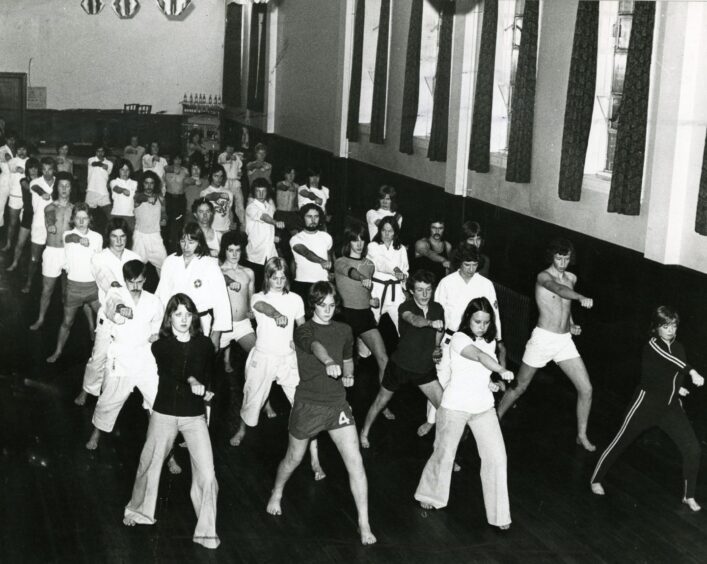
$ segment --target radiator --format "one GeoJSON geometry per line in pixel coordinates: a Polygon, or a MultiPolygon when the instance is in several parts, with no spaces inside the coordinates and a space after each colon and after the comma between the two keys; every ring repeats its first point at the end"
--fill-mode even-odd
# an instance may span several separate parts
{"type": "Polygon", "coordinates": [[[525,347],[532,331],[531,318],[531,298],[517,292],[498,283],[494,283],[501,320],[503,341],[506,347],[508,360],[515,365],[520,365],[525,347]]]}

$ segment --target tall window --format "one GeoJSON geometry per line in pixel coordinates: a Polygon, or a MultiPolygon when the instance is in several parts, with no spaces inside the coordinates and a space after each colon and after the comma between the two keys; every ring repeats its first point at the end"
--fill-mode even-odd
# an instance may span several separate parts
{"type": "Polygon", "coordinates": [[[596,94],[585,168],[585,174],[610,174],[613,169],[613,163],[616,144],[616,137],[623,93],[623,87],[633,14],[634,1],[604,1],[600,3],[599,18],[599,34],[597,58],[597,77],[596,94]]]}
{"type": "Polygon", "coordinates": [[[364,27],[363,54],[363,65],[361,81],[361,92],[359,114],[359,123],[366,124],[371,123],[371,113],[374,81],[380,10],[381,0],[366,0],[366,5],[364,27]]]}
{"type": "Polygon", "coordinates": [[[499,16],[499,31],[497,38],[495,73],[495,85],[493,101],[491,140],[491,152],[499,153],[507,151],[511,119],[511,104],[518,60],[523,22],[523,14],[525,6],[525,0],[499,2],[498,8],[499,16]]]}
{"type": "Polygon", "coordinates": [[[431,129],[436,70],[439,47],[439,35],[441,19],[438,10],[431,4],[430,0],[425,0],[423,7],[423,13],[420,66],[420,79],[418,113],[414,134],[415,137],[429,138],[431,129]]]}

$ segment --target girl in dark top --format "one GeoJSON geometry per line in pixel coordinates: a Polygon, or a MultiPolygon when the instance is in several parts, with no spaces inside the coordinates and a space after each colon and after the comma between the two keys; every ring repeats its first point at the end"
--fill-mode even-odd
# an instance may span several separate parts
{"type": "Polygon", "coordinates": [[[289,442],[286,455],[279,465],[275,482],[266,510],[272,515],[282,515],[281,500],[285,484],[304,457],[309,441],[323,431],[327,431],[339,451],[349,474],[350,484],[358,514],[358,526],[362,544],[367,545],[375,543],[376,539],[371,530],[368,517],[368,499],[367,480],[361,457],[355,423],[351,409],[346,400],[345,387],[353,386],[353,336],[349,325],[332,320],[339,300],[335,287],[327,281],[313,283],[308,296],[308,308],[312,314],[312,318],[297,328],[294,335],[300,378],[300,383],[296,390],[289,422],[289,442]]]}
{"type": "Polygon", "coordinates": [[[145,442],[141,455],[131,499],[125,509],[123,523],[128,526],[139,524],[155,524],[154,515],[162,466],[170,451],[178,432],[182,433],[191,458],[192,474],[191,498],[198,519],[192,540],[208,548],[217,548],[220,542],[216,532],[216,514],[218,487],[215,475],[212,450],[206,419],[204,402],[210,400],[213,395],[208,389],[212,372],[214,355],[212,341],[202,334],[198,312],[193,302],[187,295],[179,293],[169,298],[159,338],[151,347],[158,369],[159,383],[145,442]]]}
{"type": "MultiPolygon", "coordinates": [[[[27,242],[30,238],[31,227],[33,215],[32,198],[29,184],[34,180],[39,177],[41,168],[40,162],[35,157],[30,157],[25,164],[25,177],[20,180],[23,206],[20,217],[20,228],[14,252],[14,256],[12,264],[5,270],[10,271],[14,271],[17,267],[27,242]]],[[[8,242],[11,235],[14,237],[14,228],[12,222],[8,228],[8,242]]]]}
{"type": "Polygon", "coordinates": [[[679,317],[676,311],[666,306],[659,306],[653,314],[650,339],[643,349],[641,378],[624,421],[616,436],[601,456],[591,479],[591,491],[597,495],[605,495],[601,482],[610,468],[627,447],[644,431],[655,426],[661,428],[673,441],[681,452],[683,467],[683,501],[693,512],[702,509],[694,498],[701,451],[698,441],[683,409],[679,397],[690,393],[682,386],[685,376],[690,376],[692,383],[698,387],[703,385],[705,379],[687,363],[684,348],[676,339],[679,317]]]}

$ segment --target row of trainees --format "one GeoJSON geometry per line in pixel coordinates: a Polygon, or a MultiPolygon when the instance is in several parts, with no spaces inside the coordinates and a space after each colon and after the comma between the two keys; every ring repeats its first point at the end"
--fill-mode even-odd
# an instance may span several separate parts
{"type": "MultiPolygon", "coordinates": [[[[510,523],[505,476],[505,453],[492,398],[487,392],[489,375],[494,370],[508,381],[514,376],[495,358],[497,309],[487,297],[471,298],[457,324],[458,332],[445,329],[447,313],[458,316],[459,309],[445,307],[444,291],[452,291],[450,301],[460,305],[459,285],[484,280],[476,272],[479,251],[468,245],[460,247],[462,262],[458,271],[441,279],[434,296],[441,302],[430,302],[435,278],[422,270],[406,281],[412,297],[399,305],[400,344],[384,371],[382,388],[367,416],[359,440],[367,447],[369,428],[394,391],[403,383],[417,384],[440,410],[435,451],[422,476],[416,497],[425,507],[443,507],[447,501],[455,449],[466,423],[473,429],[482,460],[482,483],[489,522],[504,528],[510,523]],[[447,384],[441,376],[445,351],[449,358],[447,384]],[[437,376],[426,368],[438,361],[437,376]],[[475,379],[473,367],[485,375],[475,379]]],[[[294,325],[305,324],[302,298],[288,289],[287,263],[274,256],[265,263],[263,292],[252,296],[249,303],[258,325],[256,340],[249,322],[236,339],[249,350],[243,403],[240,410],[241,423],[255,426],[273,381],[279,381],[292,404],[288,453],[280,466],[267,511],[279,515],[285,481],[302,459],[309,439],[323,430],[331,431],[353,426],[351,409],[338,401],[320,400],[333,391],[331,378],[352,374],[352,353],[356,326],[345,327],[347,352],[339,359],[336,343],[320,333],[301,347],[313,355],[310,365],[319,369],[321,378],[311,378],[293,348],[298,342],[294,325]]],[[[700,449],[675,394],[663,398],[670,385],[682,387],[674,373],[676,366],[699,386],[703,381],[699,374],[684,363],[684,351],[674,339],[677,315],[665,307],[656,312],[652,338],[644,354],[644,373],[638,397],[651,396],[650,409],[634,421],[637,405],[633,405],[622,429],[601,458],[591,483],[594,493],[604,493],[598,478],[641,429],[659,424],[675,439],[684,456],[685,502],[694,510],[700,510],[693,496],[700,449]]],[[[543,314],[567,312],[564,322],[570,328],[569,300],[577,300],[589,308],[592,300],[573,292],[575,280],[566,270],[574,251],[563,243],[550,248],[551,264],[539,274],[536,295],[541,312],[540,324],[527,347],[521,371],[537,368],[553,358],[568,373],[568,367],[582,361],[571,342],[571,331],[555,332],[543,328],[543,314]],[[554,293],[563,300],[546,301],[543,291],[554,293]],[[554,281],[566,276],[564,285],[554,281]]],[[[154,503],[139,511],[141,491],[155,491],[140,480],[159,480],[159,469],[153,465],[166,459],[170,444],[163,443],[157,457],[148,435],[133,500],[126,510],[126,524],[154,522],[154,503]]],[[[352,475],[352,489],[359,511],[363,543],[372,542],[362,491],[359,455],[344,449],[353,440],[358,454],[358,441],[352,438],[341,444],[335,440],[352,475]]],[[[307,298],[315,313],[313,330],[332,320],[337,291],[328,282],[320,281],[309,286],[307,298]]],[[[223,250],[235,276],[224,279],[230,292],[239,293],[248,287],[252,293],[253,274],[237,264],[244,247],[238,233],[223,250]]],[[[181,254],[174,260],[183,270],[196,260],[210,262],[201,230],[187,226],[180,239],[181,254]]],[[[373,280],[357,275],[358,269],[342,264],[336,274],[359,283],[344,290],[345,284],[338,283],[343,299],[345,321],[352,290],[362,293],[373,280]]],[[[366,247],[362,229],[350,229],[344,257],[363,262],[366,247]]],[[[216,319],[194,304],[192,314],[201,320],[202,330],[211,331],[212,343],[221,342],[216,319]]],[[[111,401],[99,399],[93,421],[98,432],[102,426],[99,405],[122,405],[134,384],[111,401]]],[[[184,288],[197,298],[208,276],[203,269],[196,279],[187,278],[184,288]]],[[[205,509],[203,500],[195,507],[200,518],[215,524],[215,504],[205,509]]],[[[315,477],[323,477],[315,449],[311,448],[315,477]]],[[[508,408],[508,389],[499,406],[499,416],[508,408]]],[[[215,538],[215,527],[207,535],[195,534],[195,538],[215,538]]],[[[239,444],[244,437],[240,429],[231,444],[239,444]]],[[[592,451],[585,429],[582,444],[592,451]]],[[[171,443],[176,428],[172,425],[167,443],[171,443]]],[[[158,294],[167,274],[164,270],[158,294]]]]}

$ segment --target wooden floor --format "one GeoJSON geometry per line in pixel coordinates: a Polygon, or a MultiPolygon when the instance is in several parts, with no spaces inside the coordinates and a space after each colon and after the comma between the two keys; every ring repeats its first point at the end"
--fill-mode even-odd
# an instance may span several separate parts
{"type": "MultiPolygon", "coordinates": [[[[424,418],[424,401],[416,389],[398,394],[392,405],[397,421],[378,420],[371,435],[372,448],[363,454],[369,482],[370,515],[378,545],[362,548],[356,534],[356,515],[345,471],[328,437],[319,441],[327,478],[317,483],[303,464],[287,486],[280,519],[266,515],[265,506],[277,465],[286,448],[287,405],[278,389],[274,398],[279,417],[263,421],[239,449],[228,446],[223,414],[216,411],[212,432],[217,477],[220,485],[217,528],[223,544],[213,552],[191,543],[195,520],[189,497],[190,475],[187,454],[182,448],[177,455],[185,470],[180,476],[162,475],[156,526],[125,528],[120,519],[130,493],[147,422],[137,396],[130,399],[112,435],[104,438],[97,452],[85,451],[93,403],[83,409],[73,405],[91,345],[84,319],[78,319],[64,357],[53,367],[42,360],[51,353],[59,321],[59,299],[52,304],[52,317],[43,330],[33,334],[26,330],[36,312],[39,287],[29,297],[20,294],[18,276],[7,276],[0,258],[0,550],[0,562],[233,562],[264,563],[397,562],[406,564],[448,562],[707,562],[707,510],[694,515],[680,504],[680,467],[676,450],[660,432],[648,432],[617,464],[605,482],[607,497],[592,496],[587,483],[597,457],[574,446],[574,391],[554,370],[541,375],[504,423],[513,526],[505,533],[486,525],[473,437],[463,442],[463,470],[454,476],[449,507],[440,511],[422,511],[412,496],[432,446],[432,437],[419,439],[414,431],[424,418]]],[[[601,448],[605,447],[622,419],[623,404],[597,389],[589,433],[601,448]]],[[[363,361],[350,400],[360,423],[376,389],[369,362],[363,361]]],[[[707,472],[703,472],[697,498],[707,503],[707,472]]]]}

